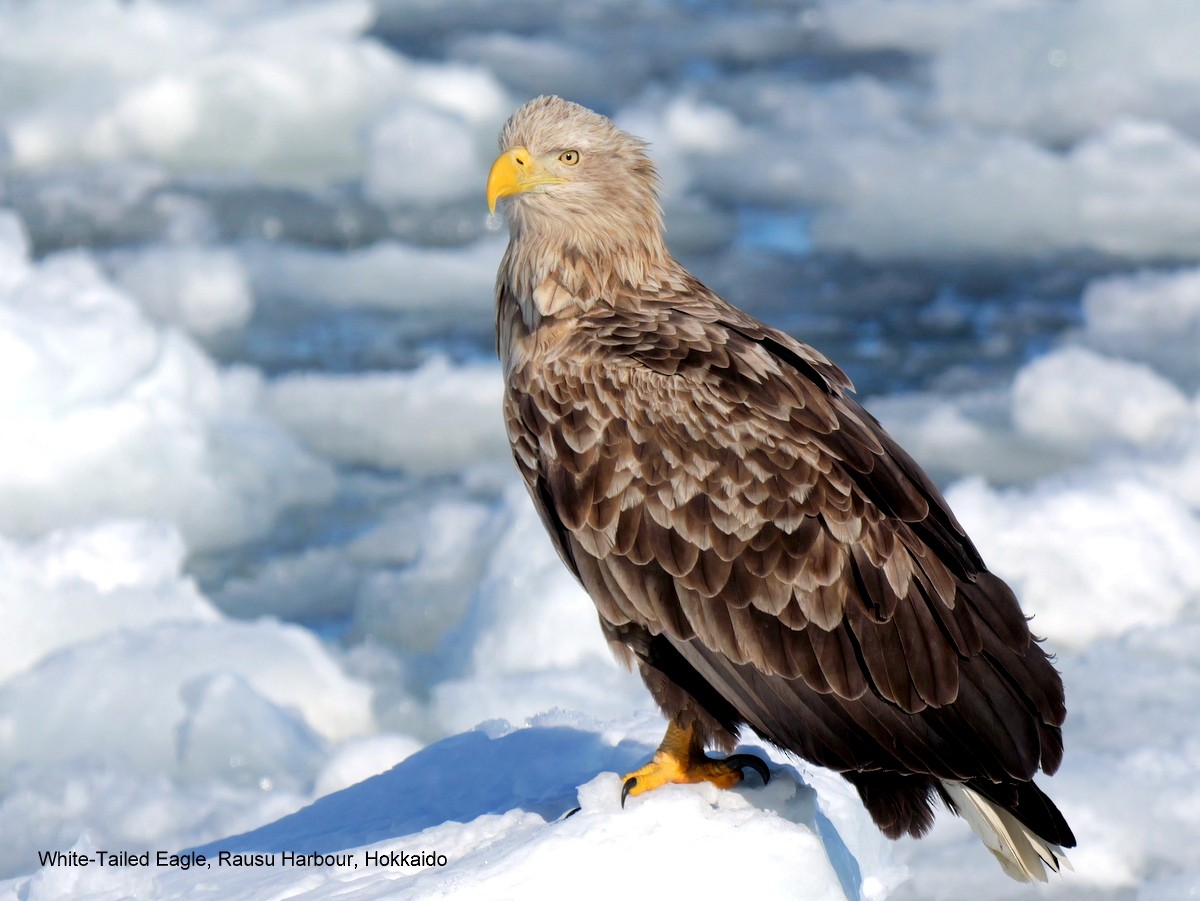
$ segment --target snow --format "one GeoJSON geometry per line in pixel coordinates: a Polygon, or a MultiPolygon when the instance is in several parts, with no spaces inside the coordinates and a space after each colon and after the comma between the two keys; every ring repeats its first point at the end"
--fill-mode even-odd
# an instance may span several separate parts
{"type": "Polygon", "coordinates": [[[327,305],[416,311],[447,315],[485,315],[491,307],[495,273],[504,246],[486,241],[463,248],[418,249],[395,242],[382,241],[363,248],[338,253],[314,248],[273,245],[256,246],[245,251],[245,263],[255,295],[271,298],[300,299],[327,305]]]}
{"type": "MultiPolygon", "coordinates": [[[[880,897],[881,879],[866,886],[847,845],[862,838],[851,831],[857,823],[821,811],[815,792],[791,766],[778,766],[771,784],[723,793],[710,787],[667,787],[652,805],[636,798],[621,810],[619,780],[612,771],[632,767],[651,747],[630,736],[602,735],[577,723],[543,723],[516,731],[497,723],[488,731],[468,731],[424,749],[386,773],[335,794],[269,826],[196,849],[203,854],[293,851],[328,854],[353,847],[354,864],[323,869],[311,884],[313,889],[348,891],[383,880],[395,897],[559,897],[564,873],[591,892],[608,893],[635,884],[648,893],[736,891],[745,878],[738,868],[712,868],[713,849],[749,868],[770,869],[758,889],[765,898],[805,897],[839,899],[862,891],[865,898],[880,897]],[[445,854],[446,865],[386,871],[367,864],[367,852],[422,851],[445,854]],[[397,814],[396,799],[406,799],[405,812],[397,814]],[[409,836],[401,845],[390,837],[399,834],[409,836]]],[[[157,888],[162,898],[186,895],[187,881],[164,879],[157,888]]],[[[237,883],[220,873],[215,879],[224,890],[236,890],[237,883]]]]}
{"type": "Polygon", "coordinates": [[[424,473],[454,471],[482,457],[499,456],[507,447],[500,412],[502,384],[494,366],[453,366],[444,358],[434,358],[411,372],[344,375],[303,374],[279,378],[270,387],[266,403],[277,419],[321,455],[338,461],[418,471],[424,473]],[[454,432],[453,446],[449,446],[445,435],[454,432]]]}
{"type": "Polygon", "coordinates": [[[411,204],[427,205],[468,196],[475,187],[462,180],[459,174],[464,171],[477,170],[487,164],[486,151],[475,147],[470,126],[456,115],[419,108],[400,108],[372,127],[367,144],[368,157],[363,180],[363,189],[367,197],[383,206],[411,204]],[[395,166],[397,159],[419,161],[418,166],[395,166]],[[436,162],[434,166],[426,164],[432,153],[436,162]]]}
{"type": "Polygon", "coordinates": [[[1034,614],[1037,634],[1051,637],[1055,646],[1086,645],[1100,636],[1118,635],[1140,625],[1169,625],[1195,606],[1200,589],[1200,521],[1196,511],[1162,489],[1114,474],[1101,495],[1094,483],[1046,482],[1033,491],[995,490],[977,480],[956,483],[947,498],[991,566],[1003,573],[1021,598],[1025,612],[1034,614]]]}
{"type": "Polygon", "coordinates": [[[173,325],[200,339],[211,338],[222,333],[243,328],[252,316],[254,301],[246,271],[234,253],[227,249],[184,245],[145,247],[136,251],[113,253],[107,261],[117,283],[136,299],[144,311],[157,322],[173,325]]]}
{"type": "Polygon", "coordinates": [[[1088,344],[1101,351],[1147,363],[1188,388],[1196,388],[1195,356],[1192,350],[1200,340],[1200,270],[1187,268],[1173,271],[1144,270],[1097,280],[1089,284],[1082,298],[1086,339],[1088,344]]]}
{"type": "MultiPolygon", "coordinates": [[[[432,88],[423,67],[407,61],[363,34],[373,15],[371,4],[359,0],[290,4],[122,4],[112,0],[82,0],[60,4],[72,17],[72,28],[65,34],[54,12],[39,6],[6,11],[6,39],[0,57],[10,89],[4,107],[12,166],[22,170],[128,159],[149,160],[175,170],[243,171],[276,184],[327,183],[361,171],[364,156],[360,132],[399,104],[421,110],[446,108],[432,88]]],[[[499,86],[480,71],[472,84],[476,110],[482,103],[493,118],[501,116],[505,97],[499,86]]],[[[452,76],[463,67],[449,67],[452,76]]]]}
{"type": "Polygon", "coordinates": [[[53,651],[106,633],[117,627],[176,621],[206,622],[217,619],[218,613],[182,571],[185,548],[181,536],[173,528],[144,521],[113,519],[89,528],[56,530],[36,540],[23,542],[0,538],[0,593],[7,601],[0,609],[0,678],[7,679],[53,651]],[[39,616],[31,617],[28,609],[36,604],[39,616]]]}
{"type": "Polygon", "coordinates": [[[499,409],[501,377],[492,348],[494,276],[504,245],[480,196],[500,123],[528,95],[555,91],[595,106],[647,140],[662,169],[669,241],[692,269],[732,299],[819,346],[871,390],[866,404],[936,477],[990,566],[1012,583],[1064,674],[1069,711],[1062,771],[1041,782],[1075,828],[1074,870],[1039,891],[1043,898],[1174,901],[1200,892],[1200,717],[1200,218],[1200,134],[1196,114],[1200,20],[1188,3],[903,0],[765,4],[476,2],[45,0],[0,6],[0,774],[0,898],[562,897],[565,893],[998,901],[1023,897],[960,820],[944,814],[922,841],[885,841],[842,778],[746,741],[771,761],[773,781],[725,792],[675,785],[619,806],[620,775],[647,759],[664,727],[638,678],[614,665],[589,601],[561,564],[513,471],[499,409]],[[197,868],[39,865],[38,852],[221,850],[349,853],[351,865],[197,868]],[[447,858],[415,866],[366,864],[366,852],[427,851],[447,858]]]}
{"type": "Polygon", "coordinates": [[[283,508],[328,498],[334,480],[328,464],[309,455],[261,410],[262,378],[253,369],[221,369],[190,338],[174,329],[158,326],[105,276],[88,251],[67,251],[33,264],[17,250],[10,285],[0,304],[0,416],[4,418],[6,439],[0,454],[0,528],[15,535],[34,535],[64,525],[81,525],[101,515],[173,520],[193,547],[216,547],[247,540],[265,532],[283,508]]]}

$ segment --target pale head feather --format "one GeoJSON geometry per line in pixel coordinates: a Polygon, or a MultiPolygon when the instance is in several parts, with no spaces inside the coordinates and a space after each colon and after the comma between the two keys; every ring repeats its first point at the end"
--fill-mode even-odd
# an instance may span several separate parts
{"type": "Polygon", "coordinates": [[[579,163],[571,170],[569,182],[506,198],[504,209],[514,241],[526,242],[545,251],[581,254],[598,261],[633,257],[646,266],[667,258],[662,236],[662,214],[658,196],[659,179],[645,142],[619,129],[609,119],[573,102],[549,95],[536,98],[515,111],[501,130],[499,142],[501,153],[523,145],[534,157],[555,156],[568,149],[580,153],[579,163]]]}

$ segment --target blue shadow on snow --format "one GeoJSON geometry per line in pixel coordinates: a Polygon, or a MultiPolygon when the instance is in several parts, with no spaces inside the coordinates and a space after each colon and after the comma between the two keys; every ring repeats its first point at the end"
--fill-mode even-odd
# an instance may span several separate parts
{"type": "Polygon", "coordinates": [[[407,835],[450,821],[467,823],[484,814],[500,814],[516,808],[539,814],[549,822],[577,806],[577,787],[605,771],[627,772],[644,762],[654,749],[640,742],[628,741],[612,746],[595,733],[563,727],[524,728],[493,739],[480,730],[455,735],[422,749],[386,772],[318,800],[291,815],[247,833],[222,839],[193,850],[209,855],[224,851],[330,853],[407,835]]]}

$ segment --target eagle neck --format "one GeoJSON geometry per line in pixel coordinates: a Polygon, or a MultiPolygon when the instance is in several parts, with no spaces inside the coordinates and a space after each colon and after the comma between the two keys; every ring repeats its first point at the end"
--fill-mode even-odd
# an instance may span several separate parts
{"type": "Polygon", "coordinates": [[[648,291],[652,294],[680,268],[667,250],[660,229],[640,229],[618,237],[587,229],[555,230],[549,233],[514,228],[502,269],[513,300],[521,306],[523,317],[531,331],[542,319],[569,317],[585,313],[598,305],[628,306],[648,291]]]}

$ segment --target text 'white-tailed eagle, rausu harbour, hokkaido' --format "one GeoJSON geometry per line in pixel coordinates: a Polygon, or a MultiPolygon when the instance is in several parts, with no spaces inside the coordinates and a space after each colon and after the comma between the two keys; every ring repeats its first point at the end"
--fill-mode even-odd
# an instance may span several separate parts
{"type": "Polygon", "coordinates": [[[768,776],[757,756],[708,757],[708,745],[730,753],[742,728],[815,764],[843,773],[886,836],[921,835],[931,826],[935,797],[966,818],[1011,877],[1033,881],[1066,864],[1062,849],[1076,843],[1066,820],[1032,780],[1039,769],[1052,774],[1060,764],[1065,707],[1062,683],[1006,584],[990,572],[930,478],[852,397],[849,379],[820,353],[728,304],[682,268],[665,247],[657,174],[643,143],[580,105],[546,95],[519,108],[504,126],[486,188],[490,207],[502,199],[511,237],[496,283],[498,344],[506,385],[504,413],[515,460],[559,554],[595,602],[603,631],[620,656],[636,667],[670,724],[653,760],[624,778],[624,794],[637,795],[669,782],[739,783],[747,767],[768,776]]]}

